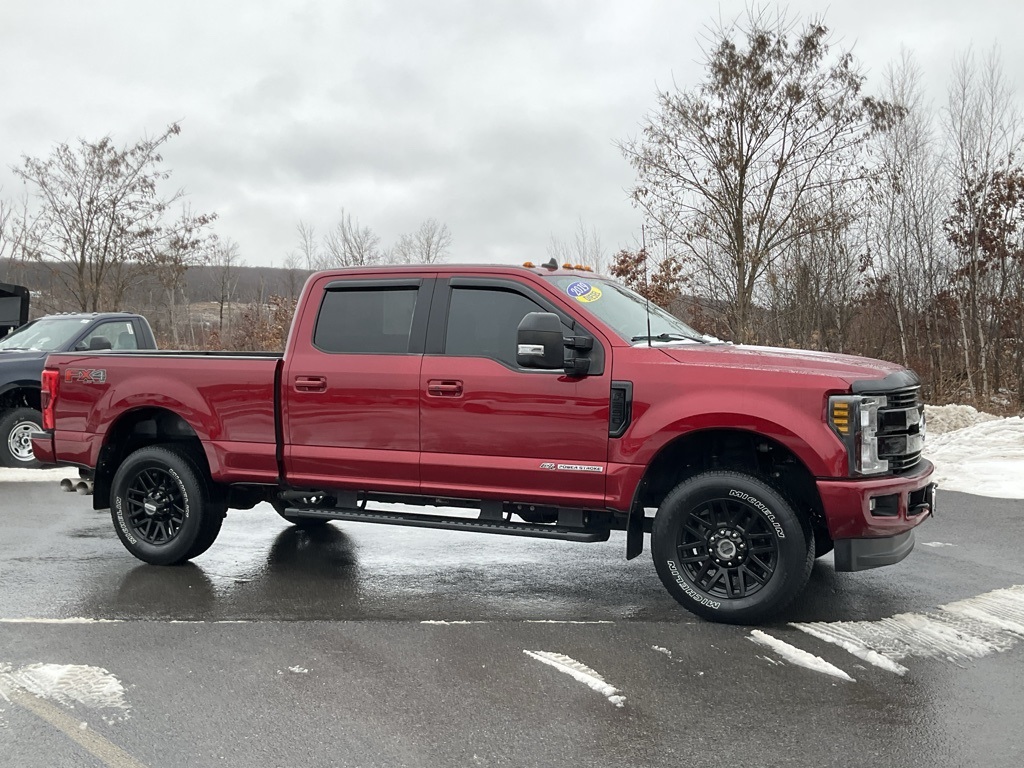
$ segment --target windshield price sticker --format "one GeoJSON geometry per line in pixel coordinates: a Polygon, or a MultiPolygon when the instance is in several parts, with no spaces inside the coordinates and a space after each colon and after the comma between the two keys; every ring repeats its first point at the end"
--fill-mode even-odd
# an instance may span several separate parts
{"type": "Polygon", "coordinates": [[[566,290],[569,295],[582,302],[587,303],[594,302],[601,298],[602,294],[601,289],[584,281],[576,281],[567,286],[566,290]]]}

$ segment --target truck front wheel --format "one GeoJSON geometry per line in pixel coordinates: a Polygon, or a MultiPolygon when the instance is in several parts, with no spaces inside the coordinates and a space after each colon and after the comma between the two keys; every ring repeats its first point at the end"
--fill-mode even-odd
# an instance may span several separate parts
{"type": "Polygon", "coordinates": [[[652,530],[652,551],[658,575],[673,597],[691,612],[713,621],[740,624],[760,623],[782,610],[805,586],[815,557],[814,539],[808,522],[802,519],[779,491],[757,478],[736,471],[711,471],[687,479],[670,492],[657,511],[652,530]]]}
{"type": "Polygon", "coordinates": [[[200,554],[211,545],[220,529],[224,514],[223,505],[215,503],[203,478],[202,471],[186,452],[167,447],[149,446],[133,452],[121,464],[114,476],[111,487],[111,514],[115,530],[125,548],[141,561],[156,565],[171,565],[181,563],[200,554]]]}
{"type": "Polygon", "coordinates": [[[31,407],[18,407],[5,412],[0,417],[0,437],[3,441],[0,451],[0,465],[8,467],[36,468],[41,465],[34,457],[31,442],[32,433],[42,431],[40,412],[31,407]]]}

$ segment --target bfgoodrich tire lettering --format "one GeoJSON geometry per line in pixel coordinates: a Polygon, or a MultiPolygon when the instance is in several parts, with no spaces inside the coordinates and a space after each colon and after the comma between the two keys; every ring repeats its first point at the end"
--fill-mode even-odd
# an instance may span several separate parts
{"type": "Polygon", "coordinates": [[[652,529],[652,552],[658,574],[671,595],[690,611],[713,621],[742,624],[763,622],[779,612],[804,588],[814,560],[814,538],[809,525],[778,490],[755,477],[738,472],[714,471],[691,477],[670,492],[658,510],[652,529]]]}
{"type": "Polygon", "coordinates": [[[214,542],[223,518],[223,506],[213,503],[201,470],[188,454],[176,448],[150,446],[135,451],[122,462],[113,479],[111,489],[111,514],[115,530],[124,547],[141,561],[156,565],[178,564],[202,553],[214,542]]]}

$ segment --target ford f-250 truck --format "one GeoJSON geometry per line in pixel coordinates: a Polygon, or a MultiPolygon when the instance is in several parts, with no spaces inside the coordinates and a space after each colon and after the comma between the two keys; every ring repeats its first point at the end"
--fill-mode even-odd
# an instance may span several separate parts
{"type": "Polygon", "coordinates": [[[34,457],[30,440],[32,433],[40,429],[41,421],[40,403],[41,375],[47,354],[57,351],[95,351],[103,349],[156,349],[156,343],[148,322],[142,316],[128,313],[77,313],[45,316],[27,323],[0,340],[0,466],[30,468],[38,467],[39,463],[34,457]]]}
{"type": "Polygon", "coordinates": [[[440,266],[344,269],[313,274],[302,291],[284,354],[176,352],[50,355],[43,373],[43,427],[33,440],[36,456],[49,463],[79,466],[94,475],[96,509],[109,507],[117,535],[132,555],[152,564],[176,564],[201,555],[217,537],[225,511],[269,501],[286,520],[302,527],[342,520],[595,542],[624,529],[627,558],[640,554],[648,531],[657,573],[680,604],[709,620],[752,624],[776,614],[803,589],[815,557],[834,549],[836,570],[853,571],[897,563],[913,548],[913,530],[933,509],[932,465],[921,457],[924,428],[917,376],[897,365],[851,356],[735,345],[706,337],[617,283],[588,272],[548,267],[440,266]],[[430,507],[461,507],[479,512],[472,518],[430,507]],[[421,505],[425,512],[397,511],[389,502],[421,505]]]}

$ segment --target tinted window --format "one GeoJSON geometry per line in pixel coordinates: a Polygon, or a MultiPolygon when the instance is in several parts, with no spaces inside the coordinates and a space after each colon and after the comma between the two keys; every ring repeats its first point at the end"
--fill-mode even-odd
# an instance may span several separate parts
{"type": "Polygon", "coordinates": [[[319,349],[330,352],[371,354],[408,353],[417,292],[415,286],[390,289],[339,290],[326,292],[317,321],[313,344],[319,349]]]}
{"type": "Polygon", "coordinates": [[[462,356],[487,356],[515,366],[517,327],[526,314],[545,310],[535,302],[516,292],[490,289],[462,288],[454,287],[451,293],[444,354],[462,356]]]}

